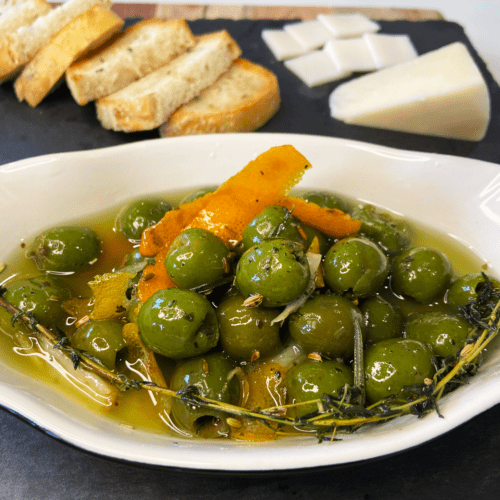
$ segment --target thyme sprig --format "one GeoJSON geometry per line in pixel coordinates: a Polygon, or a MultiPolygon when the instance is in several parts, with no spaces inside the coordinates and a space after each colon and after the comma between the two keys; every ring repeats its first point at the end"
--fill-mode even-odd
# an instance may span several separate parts
{"type": "Polygon", "coordinates": [[[445,358],[442,366],[431,380],[404,388],[413,395],[406,402],[390,397],[368,407],[364,406],[363,374],[360,367],[362,363],[361,338],[358,334],[356,362],[357,368],[356,385],[342,387],[336,396],[325,394],[313,401],[253,410],[209,399],[200,395],[197,388],[191,386],[177,392],[145,380],[136,381],[123,374],[108,370],[101,362],[84,351],[73,348],[64,332],[58,329],[53,332],[39,323],[33,315],[19,310],[2,297],[4,289],[0,290],[0,305],[11,314],[13,323],[20,320],[29,329],[49,341],[52,346],[71,358],[75,369],[89,369],[121,390],[143,389],[172,397],[192,406],[205,406],[224,413],[231,417],[239,417],[261,421],[280,433],[286,427],[315,432],[320,441],[334,441],[340,429],[351,432],[366,424],[386,421],[407,414],[414,414],[420,417],[433,410],[442,418],[437,404],[443,395],[466,381],[469,376],[477,371],[477,359],[485,348],[500,332],[500,290],[494,288],[485,276],[485,285],[478,291],[478,297],[462,309],[463,316],[473,325],[473,329],[464,348],[450,359],[445,358]],[[299,418],[295,418],[286,414],[287,409],[311,403],[317,404],[317,410],[299,418]]]}

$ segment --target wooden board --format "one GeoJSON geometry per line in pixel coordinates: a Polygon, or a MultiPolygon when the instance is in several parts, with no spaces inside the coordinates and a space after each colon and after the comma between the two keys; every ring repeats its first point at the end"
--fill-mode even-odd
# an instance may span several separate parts
{"type": "Polygon", "coordinates": [[[433,10],[393,8],[343,7],[258,6],[215,5],[152,4],[115,4],[112,9],[122,17],[133,17],[150,18],[154,17],[165,18],[183,18],[188,20],[203,19],[232,19],[236,20],[243,19],[300,19],[305,20],[314,19],[320,13],[347,13],[360,12],[373,19],[380,20],[409,20],[413,21],[432,20],[444,20],[443,15],[439,11],[433,10]]]}

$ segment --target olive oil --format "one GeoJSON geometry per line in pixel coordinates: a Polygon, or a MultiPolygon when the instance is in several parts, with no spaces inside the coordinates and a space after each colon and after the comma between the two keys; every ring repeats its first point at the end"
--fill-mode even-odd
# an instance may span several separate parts
{"type": "MultiPolygon", "coordinates": [[[[167,416],[160,414],[151,394],[147,391],[129,391],[115,394],[111,402],[92,397],[68,377],[61,376],[61,368],[55,365],[49,353],[40,353],[30,348],[31,342],[24,333],[25,329],[17,324],[12,328],[7,312],[0,308],[0,362],[8,365],[21,372],[29,373],[40,381],[64,393],[67,397],[93,411],[114,419],[123,425],[147,429],[157,432],[168,433],[174,432],[167,416]]],[[[90,290],[87,284],[96,275],[111,272],[123,266],[127,255],[137,247],[115,229],[115,221],[122,207],[113,207],[105,212],[83,220],[75,220],[74,224],[88,226],[99,235],[102,245],[102,254],[96,263],[89,269],[74,275],[61,275],[60,279],[66,283],[72,291],[74,297],[90,297],[90,290]]],[[[413,245],[424,245],[439,249],[448,255],[454,266],[454,274],[458,276],[466,273],[484,270],[484,264],[477,255],[448,235],[440,234],[415,222],[410,222],[413,234],[413,245]]],[[[25,248],[20,248],[10,256],[5,269],[0,272],[0,286],[6,286],[13,281],[26,277],[33,277],[41,274],[33,260],[25,256],[32,241],[28,241],[25,248]]],[[[266,360],[260,360],[251,367],[251,381],[254,386],[265,386],[269,384],[270,371],[277,385],[282,384],[283,373],[274,364],[266,368],[266,360]]],[[[419,305],[413,302],[405,301],[394,296],[388,286],[380,293],[401,308],[405,317],[412,312],[428,310],[446,310],[447,306],[441,301],[428,305],[419,305]]],[[[263,393],[259,396],[262,401],[275,400],[278,393],[282,405],[283,393],[275,388],[272,394],[263,393]]],[[[186,193],[175,192],[164,196],[175,207],[186,193]]],[[[75,329],[75,318],[68,317],[64,329],[69,338],[75,329]]],[[[248,439],[248,435],[240,432],[241,439],[248,439]]],[[[252,405],[259,406],[259,401],[252,401],[252,405]]],[[[256,436],[256,440],[263,439],[263,436],[256,436]]],[[[257,388],[254,393],[258,394],[261,389],[257,388]]]]}

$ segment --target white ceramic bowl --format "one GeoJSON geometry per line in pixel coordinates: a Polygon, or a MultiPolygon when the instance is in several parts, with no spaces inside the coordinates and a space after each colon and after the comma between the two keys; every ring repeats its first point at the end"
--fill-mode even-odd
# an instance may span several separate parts
{"type": "MultiPolygon", "coordinates": [[[[339,139],[287,134],[233,134],[155,140],[99,150],[43,156],[0,166],[0,263],[24,240],[33,236],[41,229],[97,211],[143,194],[221,183],[271,146],[293,144],[314,166],[305,176],[299,187],[332,190],[385,207],[451,235],[468,246],[488,264],[490,273],[498,275],[500,267],[499,237],[500,231],[500,166],[468,159],[402,151],[339,139]]],[[[21,415],[49,433],[80,448],[103,456],[144,464],[201,470],[250,471],[289,470],[350,463],[375,458],[413,447],[444,433],[500,402],[500,350],[491,350],[475,379],[444,399],[439,407],[446,418],[431,414],[420,420],[409,416],[375,427],[366,428],[331,445],[318,445],[316,438],[288,439],[260,444],[249,444],[227,441],[190,441],[123,427],[98,415],[89,412],[60,393],[5,365],[0,366],[0,405],[21,415]]]]}

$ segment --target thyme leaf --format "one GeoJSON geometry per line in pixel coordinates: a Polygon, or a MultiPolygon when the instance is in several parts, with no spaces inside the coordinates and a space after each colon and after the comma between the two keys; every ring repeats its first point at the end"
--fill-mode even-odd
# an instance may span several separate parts
{"type": "MultiPolygon", "coordinates": [[[[277,432],[284,427],[296,427],[303,431],[314,431],[320,442],[337,440],[336,435],[340,430],[344,432],[353,432],[365,424],[381,422],[407,414],[414,414],[421,417],[431,411],[435,411],[442,417],[438,404],[442,395],[465,383],[477,372],[480,362],[480,355],[487,345],[497,336],[500,329],[500,290],[494,288],[485,276],[485,284],[476,290],[478,297],[463,308],[464,315],[474,328],[466,346],[454,357],[444,358],[432,381],[404,387],[411,394],[406,403],[397,400],[393,395],[369,407],[359,403],[364,393],[362,372],[357,375],[357,382],[354,386],[347,385],[339,389],[336,396],[327,394],[322,395],[317,401],[318,409],[297,419],[286,416],[286,409],[295,405],[279,406],[265,409],[251,410],[203,397],[196,386],[189,386],[178,393],[145,380],[136,381],[123,374],[113,372],[104,367],[100,361],[84,352],[71,347],[64,332],[58,330],[52,331],[38,323],[34,315],[21,311],[5,300],[0,290],[0,305],[11,314],[13,322],[20,320],[31,330],[47,339],[53,347],[59,349],[71,358],[75,369],[83,367],[93,371],[107,381],[118,386],[119,390],[144,389],[177,398],[187,404],[197,406],[203,405],[231,415],[261,421],[277,432]]],[[[307,405],[315,402],[308,400],[307,405]]],[[[356,364],[361,364],[359,357],[356,364]]]]}

